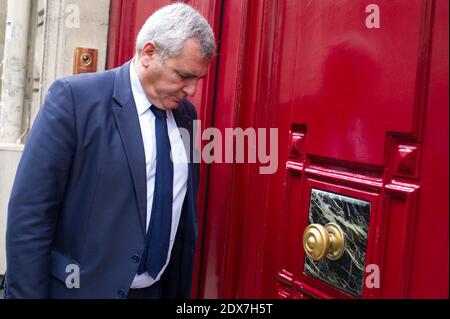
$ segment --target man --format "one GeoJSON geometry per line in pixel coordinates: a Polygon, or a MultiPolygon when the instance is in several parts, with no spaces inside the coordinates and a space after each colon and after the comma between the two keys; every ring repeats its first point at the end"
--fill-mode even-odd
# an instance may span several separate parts
{"type": "Polygon", "coordinates": [[[174,4],[160,9],[147,20],[138,35],[135,58],[118,69],[57,80],[51,87],[30,133],[16,176],[9,204],[6,241],[7,251],[6,298],[184,298],[190,295],[197,226],[197,197],[199,172],[198,164],[192,163],[192,142],[192,124],[196,116],[195,109],[186,98],[195,94],[198,81],[204,76],[215,51],[214,35],[206,20],[189,5],[174,4]],[[190,140],[182,140],[180,133],[189,132],[190,140]]]}

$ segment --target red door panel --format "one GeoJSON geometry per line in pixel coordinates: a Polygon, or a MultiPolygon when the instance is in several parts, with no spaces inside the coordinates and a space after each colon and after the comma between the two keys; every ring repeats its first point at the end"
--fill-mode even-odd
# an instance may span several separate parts
{"type": "Polygon", "coordinates": [[[368,29],[366,23],[368,1],[230,1],[224,2],[222,25],[221,49],[218,65],[219,89],[216,93],[216,110],[214,122],[220,130],[229,127],[278,128],[279,150],[279,170],[273,175],[259,175],[258,165],[246,164],[233,165],[213,164],[209,168],[211,185],[209,189],[203,269],[204,287],[200,296],[215,297],[348,298],[401,298],[418,296],[447,297],[448,283],[439,279],[448,276],[448,198],[436,201],[430,189],[441,195],[448,190],[448,146],[444,130],[448,130],[448,93],[444,88],[448,83],[448,65],[442,58],[448,54],[446,3],[441,1],[379,1],[381,25],[379,29],[368,29]],[[346,240],[345,253],[339,260],[311,262],[304,253],[303,234],[307,225],[332,220],[343,229],[346,240]],[[432,251],[436,259],[431,267],[425,255],[432,251]],[[441,136],[442,142],[430,142],[431,136],[441,136]],[[433,153],[438,158],[436,167],[431,164],[433,153]],[[431,237],[430,225],[440,233],[431,237]],[[441,123],[435,127],[430,116],[441,123]],[[316,194],[326,195],[319,201],[316,194]]]}
{"type": "Polygon", "coordinates": [[[427,107],[424,117],[424,125],[421,179],[421,196],[417,206],[418,212],[413,238],[414,244],[411,272],[412,282],[408,296],[412,298],[448,298],[449,266],[448,260],[449,244],[449,197],[448,193],[449,177],[449,72],[449,21],[448,17],[449,7],[449,2],[445,0],[440,0],[435,3],[432,25],[433,31],[431,40],[432,44],[430,58],[428,91],[426,103],[427,107]]]}
{"type": "Polygon", "coordinates": [[[385,1],[380,3],[380,29],[367,29],[365,22],[367,1],[326,1],[298,2],[296,8],[297,16],[295,22],[299,31],[296,49],[291,52],[295,67],[294,92],[292,120],[295,123],[308,123],[307,153],[316,155],[359,163],[382,165],[384,161],[384,148],[386,132],[412,133],[415,102],[417,64],[420,53],[421,39],[422,14],[424,2],[420,0],[411,0],[406,6],[404,1],[385,1]]]}
{"type": "MultiPolygon", "coordinates": [[[[295,20],[285,22],[297,25],[296,49],[288,51],[289,61],[295,61],[295,78],[292,91],[280,92],[291,98],[291,141],[295,140],[287,165],[286,205],[285,227],[279,249],[297,252],[297,256],[280,262],[279,289],[280,296],[301,297],[376,297],[395,298],[411,296],[414,290],[413,258],[423,248],[415,239],[415,227],[420,227],[416,220],[421,215],[422,225],[432,223],[433,218],[427,210],[417,210],[420,200],[424,201],[422,174],[423,130],[434,131],[432,127],[424,127],[423,116],[438,106],[427,104],[424,98],[427,94],[430,55],[434,1],[388,1],[380,2],[381,28],[367,29],[365,23],[367,3],[350,1],[320,2],[300,2],[296,7],[295,20]],[[318,222],[312,216],[315,209],[319,210],[324,220],[337,222],[344,231],[347,245],[345,254],[340,261],[323,260],[314,262],[303,253],[303,232],[308,224],[318,222]],[[316,208],[311,195],[314,190],[327,191],[331,199],[336,195],[346,195],[356,200],[364,200],[364,194],[370,194],[370,213],[365,251],[352,250],[355,238],[366,237],[361,231],[365,226],[359,212],[353,207],[338,210],[339,206],[319,203],[316,208]],[[367,283],[369,275],[376,276],[377,285],[367,283]],[[363,273],[363,281],[352,282],[363,273]],[[353,284],[362,289],[348,289],[353,284]],[[298,186],[290,185],[298,179],[298,186]],[[299,206],[290,202],[299,201],[299,206]]],[[[444,239],[432,238],[433,242],[442,249],[449,246],[444,239]]],[[[448,211],[438,217],[442,221],[448,220],[448,211]]],[[[428,284],[433,287],[444,287],[435,278],[436,282],[428,284]]],[[[448,237],[448,227],[443,226],[440,231],[448,237]]],[[[448,184],[434,183],[439,188],[448,188],[448,184]]],[[[432,289],[422,293],[433,297],[432,289]]],[[[438,28],[445,28],[443,20],[438,28]]],[[[445,209],[445,200],[439,206],[445,209]]],[[[437,112],[446,113],[442,107],[437,112]]],[[[433,274],[428,273],[428,278],[433,278],[433,274]]]]}

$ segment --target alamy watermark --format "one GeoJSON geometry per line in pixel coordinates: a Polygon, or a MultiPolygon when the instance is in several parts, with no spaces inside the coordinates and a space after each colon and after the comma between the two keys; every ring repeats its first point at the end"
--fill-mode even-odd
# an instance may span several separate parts
{"type": "MultiPolygon", "coordinates": [[[[367,275],[365,279],[365,286],[370,289],[376,289],[380,288],[380,270],[378,264],[369,264],[364,268],[367,275]]],[[[80,267],[76,264],[68,264],[66,267],[65,272],[68,273],[65,282],[67,288],[71,289],[76,288],[80,288],[80,267]]]]}
{"type": "MultiPolygon", "coordinates": [[[[201,120],[194,120],[194,127],[193,132],[197,139],[191,138],[190,131],[184,128],[179,128],[180,134],[186,148],[186,153],[190,155],[192,146],[191,141],[196,140],[193,154],[192,163],[198,163],[203,162],[208,164],[215,163],[260,163],[259,174],[275,174],[278,168],[278,128],[249,128],[243,129],[239,127],[235,128],[225,128],[224,133],[217,128],[212,127],[201,130],[201,120]],[[202,148],[202,141],[207,142],[202,148]],[[195,133],[200,131],[200,135],[195,133]]],[[[172,157],[174,163],[186,160],[178,157],[172,157]]]]}
{"type": "Polygon", "coordinates": [[[366,16],[365,22],[365,26],[369,29],[374,29],[372,28],[379,29],[380,27],[380,9],[378,5],[374,4],[370,4],[366,6],[365,12],[370,14],[366,16]]]}
{"type": "Polygon", "coordinates": [[[370,289],[376,288],[380,288],[380,270],[378,265],[376,264],[368,264],[365,269],[365,272],[368,273],[365,280],[365,286],[370,289]]]}
{"type": "Polygon", "coordinates": [[[65,21],[65,26],[70,29],[74,28],[79,29],[80,27],[80,9],[78,5],[74,4],[68,4],[65,8],[65,14],[67,15],[65,21]]]}
{"type": "Polygon", "coordinates": [[[65,281],[66,287],[70,289],[75,288],[80,288],[80,269],[78,265],[76,264],[68,264],[66,267],[65,272],[68,273],[68,274],[65,281]]]}

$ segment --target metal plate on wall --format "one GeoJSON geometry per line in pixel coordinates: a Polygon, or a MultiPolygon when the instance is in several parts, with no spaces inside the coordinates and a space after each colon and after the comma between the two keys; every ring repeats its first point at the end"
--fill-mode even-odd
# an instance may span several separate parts
{"type": "Polygon", "coordinates": [[[370,213],[370,203],[366,201],[316,189],[312,189],[311,194],[309,210],[309,224],[315,224],[325,225],[329,223],[334,223],[340,226],[345,235],[345,251],[342,257],[338,260],[333,261],[326,258],[318,261],[314,261],[308,257],[305,257],[304,272],[309,275],[327,283],[341,290],[356,296],[361,296],[363,286],[364,272],[370,213]]]}

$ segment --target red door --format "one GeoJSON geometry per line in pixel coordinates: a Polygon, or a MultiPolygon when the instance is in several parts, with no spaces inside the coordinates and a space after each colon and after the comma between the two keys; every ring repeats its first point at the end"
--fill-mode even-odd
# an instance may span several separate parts
{"type": "Polygon", "coordinates": [[[444,0],[378,1],[375,7],[372,1],[341,0],[337,1],[250,1],[230,0],[223,3],[214,124],[222,132],[228,127],[278,128],[278,171],[271,175],[260,175],[258,164],[212,164],[209,170],[201,285],[199,297],[356,298],[385,298],[448,297],[448,2],[444,0]],[[313,256],[322,258],[315,260],[305,254],[305,249],[313,256]]]}
{"type": "MultiPolygon", "coordinates": [[[[222,1],[191,1],[212,23],[219,41],[219,54],[195,101],[200,112],[203,128],[213,126],[224,133],[226,128],[278,128],[278,170],[273,174],[261,175],[259,164],[202,163],[198,252],[193,293],[197,297],[363,298],[412,298],[429,297],[448,298],[448,0],[394,0],[378,1],[350,0],[328,1],[269,0],[253,1],[232,0],[222,1]]],[[[109,67],[119,65],[133,55],[134,37],[147,14],[167,1],[113,1],[110,38],[109,67]]]]}

